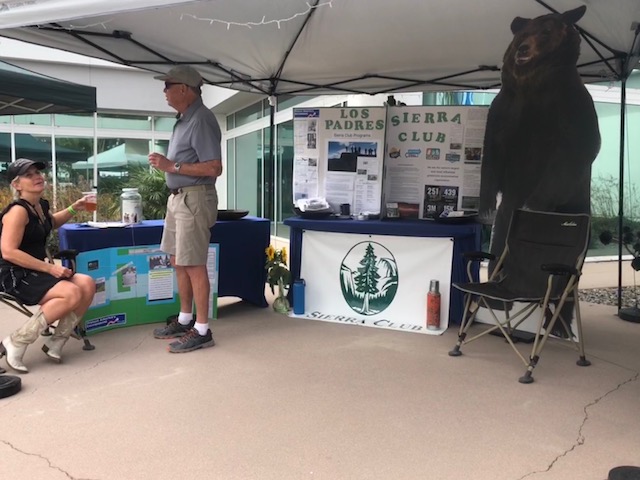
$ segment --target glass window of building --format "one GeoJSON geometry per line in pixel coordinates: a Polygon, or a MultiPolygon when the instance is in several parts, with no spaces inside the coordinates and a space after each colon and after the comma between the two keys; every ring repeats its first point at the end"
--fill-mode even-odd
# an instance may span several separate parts
{"type": "Polygon", "coordinates": [[[161,132],[172,132],[174,126],[176,122],[175,116],[165,117],[155,117],[155,130],[161,132]]]}
{"type": "Polygon", "coordinates": [[[146,116],[141,116],[118,114],[98,114],[98,128],[111,129],[141,130],[148,131],[152,130],[152,117],[146,116]]]}
{"type": "MultiPolygon", "coordinates": [[[[236,179],[235,156],[235,139],[228,139],[227,143],[226,160],[223,160],[223,172],[226,172],[226,179],[236,179]]],[[[227,205],[229,209],[234,209],[237,207],[236,200],[236,187],[234,181],[227,181],[227,205]]]]}
{"type": "Polygon", "coordinates": [[[58,127],[65,127],[88,128],[94,129],[94,114],[54,114],[54,125],[58,127]]]}
{"type": "Polygon", "coordinates": [[[14,123],[17,125],[34,125],[47,126],[51,125],[52,119],[50,114],[31,114],[27,115],[14,115],[14,123]]]}
{"type": "Polygon", "coordinates": [[[276,236],[287,238],[289,237],[289,227],[283,224],[284,219],[294,216],[293,205],[293,160],[294,156],[293,139],[293,120],[277,125],[277,183],[278,187],[277,196],[277,207],[275,221],[275,232],[276,236]]]}
{"type": "Polygon", "coordinates": [[[262,199],[263,191],[263,163],[262,165],[263,154],[262,131],[255,131],[235,138],[235,178],[230,179],[228,183],[235,182],[235,204],[237,209],[249,210],[250,215],[259,216],[263,216],[263,203],[262,199]]]}
{"type": "Polygon", "coordinates": [[[263,113],[262,102],[257,102],[235,113],[235,128],[249,123],[263,117],[263,113]]]}

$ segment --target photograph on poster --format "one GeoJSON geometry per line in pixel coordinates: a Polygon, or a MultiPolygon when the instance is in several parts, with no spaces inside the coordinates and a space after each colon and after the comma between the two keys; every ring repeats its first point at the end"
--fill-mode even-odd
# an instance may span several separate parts
{"type": "Polygon", "coordinates": [[[135,266],[128,266],[122,273],[122,284],[125,286],[131,286],[137,284],[137,271],[135,266]]]}
{"type": "Polygon", "coordinates": [[[165,255],[157,255],[149,256],[149,269],[170,268],[171,266],[170,259],[168,255],[164,254],[165,255]]]}
{"type": "Polygon", "coordinates": [[[482,148],[476,147],[466,147],[464,151],[465,159],[466,162],[480,162],[481,160],[482,152],[482,148]]]}
{"type": "Polygon", "coordinates": [[[328,141],[328,171],[339,172],[344,172],[357,173],[358,157],[377,157],[378,142],[356,142],[328,141]]]}
{"type": "Polygon", "coordinates": [[[317,137],[316,133],[308,133],[307,136],[307,149],[316,149],[317,147],[317,137]]]}

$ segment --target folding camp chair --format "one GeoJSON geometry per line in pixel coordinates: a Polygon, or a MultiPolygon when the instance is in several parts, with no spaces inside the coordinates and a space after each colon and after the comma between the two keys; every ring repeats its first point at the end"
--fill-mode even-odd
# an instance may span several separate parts
{"type": "MultiPolygon", "coordinates": [[[[32,317],[33,313],[24,303],[15,297],[4,292],[0,292],[0,301],[28,317],[32,317]]],[[[53,259],[59,259],[67,265],[74,273],[76,268],[76,261],[77,251],[73,250],[63,250],[52,256],[48,253],[48,258],[49,262],[53,262],[53,259]]],[[[83,350],[93,350],[96,348],[90,342],[87,337],[83,322],[81,321],[72,335],[73,338],[82,339],[84,343],[83,350]]],[[[43,332],[42,336],[47,336],[52,334],[51,329],[55,329],[55,326],[50,326],[43,332]]]]}
{"type": "Polygon", "coordinates": [[[470,283],[453,283],[455,288],[465,293],[465,306],[456,344],[449,356],[461,356],[461,346],[492,332],[501,333],[526,366],[526,373],[518,380],[523,383],[533,383],[532,373],[539,361],[541,352],[552,333],[559,330],[567,342],[579,352],[578,366],[591,365],[585,356],[578,296],[578,283],[588,244],[590,228],[590,216],[586,214],[567,214],[542,212],[519,209],[515,211],[512,217],[506,241],[506,246],[487,282],[472,282],[471,267],[473,262],[487,259],[495,261],[495,256],[480,252],[466,254],[470,283]],[[514,330],[528,318],[535,314],[539,316],[530,355],[527,360],[516,346],[513,337],[514,330]],[[469,330],[481,306],[487,309],[494,322],[490,327],[482,326],[480,332],[468,337],[469,330]],[[577,339],[571,328],[571,317],[574,310],[577,339]],[[503,310],[497,316],[495,310],[503,310]]]}

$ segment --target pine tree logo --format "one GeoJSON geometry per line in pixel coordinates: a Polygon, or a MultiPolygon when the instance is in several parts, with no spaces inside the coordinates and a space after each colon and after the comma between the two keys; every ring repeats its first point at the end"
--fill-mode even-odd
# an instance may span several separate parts
{"type": "Polygon", "coordinates": [[[377,242],[365,241],[353,246],[342,261],[340,269],[340,280],[343,297],[352,310],[360,314],[369,316],[377,314],[385,310],[392,302],[396,294],[398,286],[398,272],[397,263],[392,253],[385,247],[377,242]]]}

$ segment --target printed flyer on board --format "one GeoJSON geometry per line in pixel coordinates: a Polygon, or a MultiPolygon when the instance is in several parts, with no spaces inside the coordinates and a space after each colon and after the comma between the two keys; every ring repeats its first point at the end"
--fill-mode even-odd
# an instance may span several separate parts
{"type": "Polygon", "coordinates": [[[386,109],[382,107],[346,108],[337,108],[294,109],[294,158],[293,181],[293,201],[319,197],[327,200],[335,212],[339,211],[340,204],[349,204],[352,214],[365,213],[379,214],[381,209],[383,161],[386,109]]]}
{"type": "Polygon", "coordinates": [[[435,218],[452,211],[474,211],[478,209],[482,152],[485,128],[488,111],[488,107],[452,106],[423,106],[405,107],[388,107],[387,116],[384,191],[385,216],[397,216],[405,218],[435,218]]]}

